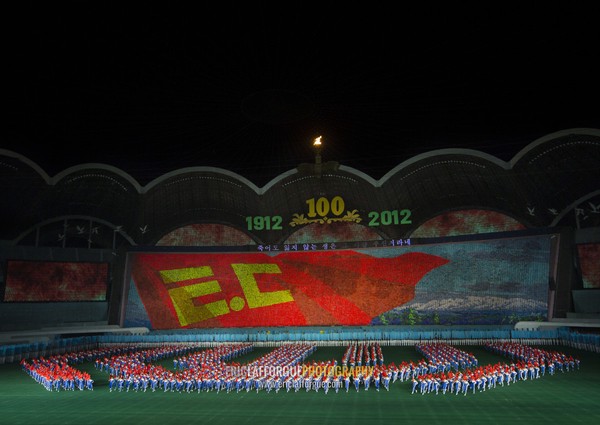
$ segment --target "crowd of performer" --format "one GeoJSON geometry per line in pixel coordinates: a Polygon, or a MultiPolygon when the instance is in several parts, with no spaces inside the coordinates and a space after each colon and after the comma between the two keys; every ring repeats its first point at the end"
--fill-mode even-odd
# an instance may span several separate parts
{"type": "Polygon", "coordinates": [[[146,363],[144,359],[157,357],[155,352],[137,352],[121,356],[113,356],[108,363],[100,361],[98,369],[110,372],[109,391],[145,391],[198,392],[207,391],[224,392],[261,391],[277,393],[283,389],[287,392],[310,391],[327,393],[331,390],[337,392],[372,388],[376,390],[385,389],[389,391],[390,382],[397,379],[398,369],[394,366],[386,366],[373,359],[383,359],[381,348],[375,345],[369,347],[370,353],[364,360],[365,365],[353,366],[349,363],[343,367],[334,359],[325,361],[304,363],[306,359],[316,351],[316,344],[286,344],[244,365],[234,361],[235,357],[246,354],[253,348],[249,343],[248,344],[226,345],[173,358],[174,370],[168,370],[162,366],[146,363]]]}
{"type": "MultiPolygon", "coordinates": [[[[466,395],[493,389],[497,387],[531,379],[538,379],[544,375],[547,367],[550,375],[554,374],[555,368],[563,372],[579,368],[579,360],[572,357],[556,351],[547,351],[512,342],[484,344],[485,348],[497,354],[512,358],[512,364],[499,363],[483,366],[477,366],[477,362],[472,355],[465,353],[471,361],[457,362],[465,366],[463,370],[447,367],[447,363],[443,361],[441,371],[438,363],[437,369],[421,369],[421,373],[412,377],[411,394],[441,393],[460,394],[466,395]]],[[[456,366],[456,359],[461,357],[461,352],[444,344],[427,345],[416,348],[430,360],[442,358],[451,359],[452,364],[456,366]],[[448,353],[452,353],[449,357],[445,357],[448,353]]]]}
{"type": "Polygon", "coordinates": [[[20,362],[22,369],[49,391],[72,390],[93,390],[93,380],[87,372],[83,372],[71,366],[74,364],[80,364],[86,361],[90,362],[97,361],[102,358],[110,355],[132,353],[139,349],[138,346],[111,346],[62,354],[30,359],[31,360],[24,359],[20,362]]]}
{"type": "Polygon", "coordinates": [[[529,369],[529,375],[544,375],[547,369],[551,376],[557,371],[563,372],[572,370],[579,369],[580,365],[580,360],[569,355],[552,350],[545,350],[528,346],[513,342],[496,342],[494,343],[487,343],[483,346],[488,350],[500,355],[511,358],[511,360],[527,365],[529,369]]]}
{"type": "Polygon", "coordinates": [[[108,383],[110,392],[145,391],[198,392],[209,391],[222,392],[287,392],[312,391],[325,393],[390,389],[390,384],[398,381],[411,383],[411,394],[472,394],[530,379],[538,379],[548,373],[579,369],[579,359],[554,351],[548,351],[510,342],[484,344],[485,348],[499,355],[511,358],[512,362],[481,366],[474,355],[444,343],[416,344],[415,349],[425,357],[419,361],[404,361],[397,366],[393,363],[385,364],[379,343],[352,343],[347,346],[339,364],[336,359],[305,362],[317,349],[316,344],[300,343],[285,344],[243,365],[235,359],[248,354],[254,349],[249,343],[227,344],[200,350],[194,345],[169,345],[145,349],[134,346],[108,347],[21,362],[23,369],[49,391],[93,389],[93,381],[89,374],[78,370],[70,365],[92,360],[96,369],[109,374],[108,383]],[[173,369],[168,369],[157,362],[173,358],[173,369]]]}
{"type": "Polygon", "coordinates": [[[379,343],[375,342],[370,344],[362,343],[351,343],[346,349],[342,358],[342,365],[355,367],[364,365],[368,366],[383,365],[384,361],[383,354],[379,343]]]}
{"type": "Polygon", "coordinates": [[[37,382],[44,386],[48,391],[75,390],[75,389],[82,390],[93,390],[93,380],[87,372],[84,372],[70,366],[67,356],[53,356],[46,358],[33,359],[29,362],[24,359],[21,362],[21,368],[25,371],[37,382]]]}
{"type": "Polygon", "coordinates": [[[190,352],[191,347],[163,347],[151,349],[141,352],[123,356],[113,356],[105,367],[110,374],[109,381],[109,391],[155,391],[159,390],[168,391],[186,391],[217,388],[221,389],[221,381],[218,377],[226,372],[226,365],[225,361],[247,353],[252,348],[251,344],[229,344],[198,352],[190,352]],[[186,355],[175,359],[173,364],[178,366],[175,371],[169,370],[161,365],[151,364],[148,360],[172,357],[175,349],[175,355],[186,354],[186,355]]]}
{"type": "Polygon", "coordinates": [[[460,369],[478,367],[478,359],[471,353],[465,352],[445,343],[429,343],[431,344],[420,343],[415,345],[415,349],[425,357],[429,363],[427,365],[430,373],[440,372],[453,370],[457,371],[460,369]]]}

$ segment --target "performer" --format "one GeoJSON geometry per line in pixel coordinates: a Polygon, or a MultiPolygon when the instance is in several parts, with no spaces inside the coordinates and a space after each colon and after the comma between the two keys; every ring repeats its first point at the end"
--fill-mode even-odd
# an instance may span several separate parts
{"type": "Polygon", "coordinates": [[[360,380],[360,375],[353,375],[353,381],[356,391],[359,392],[360,380]]]}
{"type": "Polygon", "coordinates": [[[388,391],[389,391],[389,386],[391,378],[390,377],[386,372],[383,372],[382,376],[383,384],[384,388],[388,391]]]}

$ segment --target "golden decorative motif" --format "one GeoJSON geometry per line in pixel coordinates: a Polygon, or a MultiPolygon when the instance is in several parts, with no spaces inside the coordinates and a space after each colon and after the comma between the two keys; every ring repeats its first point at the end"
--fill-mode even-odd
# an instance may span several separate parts
{"type": "Polygon", "coordinates": [[[330,217],[332,218],[326,216],[312,219],[305,217],[304,214],[294,214],[291,222],[289,223],[291,227],[295,227],[296,225],[300,225],[316,223],[321,224],[330,224],[336,222],[352,222],[359,223],[363,220],[358,213],[357,209],[351,211],[347,211],[345,215],[341,217],[330,217]]]}

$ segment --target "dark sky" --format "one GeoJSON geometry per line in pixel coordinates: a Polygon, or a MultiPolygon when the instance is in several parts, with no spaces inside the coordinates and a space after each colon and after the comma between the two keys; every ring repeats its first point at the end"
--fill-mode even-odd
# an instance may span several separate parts
{"type": "Polygon", "coordinates": [[[545,5],[539,9],[503,6],[480,8],[407,7],[397,2],[369,2],[350,7],[344,2],[229,2],[213,6],[207,2],[183,3],[190,8],[151,7],[152,3],[60,2],[46,9],[38,4],[26,4],[5,15],[3,61],[9,72],[3,97],[8,114],[0,147],[25,155],[52,175],[79,163],[103,163],[119,167],[144,184],[169,171],[189,166],[211,166],[229,169],[262,186],[277,175],[314,158],[310,140],[321,134],[324,138],[323,161],[333,160],[360,170],[377,179],[398,164],[418,154],[440,148],[467,148],[483,151],[507,161],[534,139],[568,128],[600,128],[599,29],[596,12],[573,6],[545,5]]]}

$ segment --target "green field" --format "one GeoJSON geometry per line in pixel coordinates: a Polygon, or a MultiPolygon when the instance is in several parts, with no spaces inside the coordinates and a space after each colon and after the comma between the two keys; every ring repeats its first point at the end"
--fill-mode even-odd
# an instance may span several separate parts
{"type": "MultiPolygon", "coordinates": [[[[600,355],[567,347],[541,347],[570,354],[582,360],[580,370],[545,376],[536,380],[519,381],[515,384],[465,396],[450,394],[411,394],[410,383],[397,381],[390,386],[390,391],[376,392],[373,387],[367,392],[361,387],[361,391],[318,393],[311,391],[269,393],[261,392],[220,393],[212,392],[195,393],[161,392],[108,392],[107,373],[99,372],[90,363],[75,366],[89,372],[95,381],[94,390],[49,392],[20,369],[18,363],[0,365],[0,425],[53,424],[57,425],[118,424],[144,425],[189,424],[328,424],[417,423],[425,425],[476,424],[496,425],[521,423],[532,424],[549,424],[600,423],[600,355]]],[[[386,363],[421,359],[420,355],[411,347],[382,347],[386,363]]],[[[465,346],[460,348],[476,355],[480,365],[508,360],[490,353],[478,347],[465,346]]],[[[345,347],[329,347],[318,349],[308,360],[341,359],[345,347]]],[[[245,362],[262,354],[270,349],[259,348],[236,361],[245,362]]],[[[164,367],[173,368],[171,360],[164,362],[164,367]]]]}

